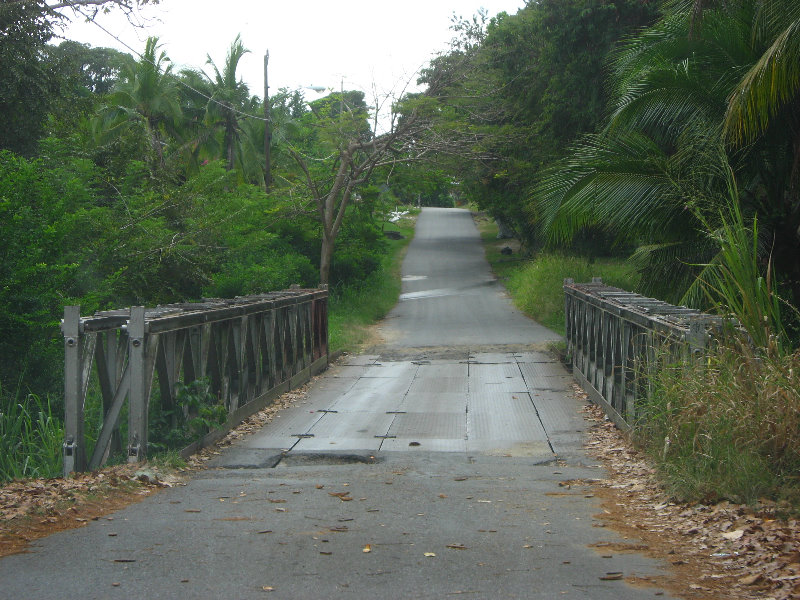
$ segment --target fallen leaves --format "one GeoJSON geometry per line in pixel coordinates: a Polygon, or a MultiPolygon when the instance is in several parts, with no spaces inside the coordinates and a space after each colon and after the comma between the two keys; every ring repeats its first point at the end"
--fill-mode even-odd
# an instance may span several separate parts
{"type": "Polygon", "coordinates": [[[328,493],[330,496],[339,498],[343,502],[351,501],[354,499],[350,495],[349,490],[344,492],[330,492],[328,493]]]}
{"type": "MultiPolygon", "coordinates": [[[[614,547],[618,551],[643,550],[671,564],[677,574],[671,578],[654,578],[655,584],[669,588],[679,596],[708,599],[723,597],[731,600],[765,598],[779,600],[800,597],[800,523],[796,520],[781,521],[775,517],[776,505],[765,501],[755,508],[724,502],[714,505],[676,503],[665,495],[654,476],[654,470],[596,406],[588,405],[583,409],[587,419],[593,423],[586,446],[591,455],[602,460],[611,475],[607,480],[572,481],[571,485],[593,485],[597,496],[604,500],[604,510],[597,518],[625,536],[645,542],[629,547],[614,547]]],[[[578,397],[586,398],[582,391],[575,390],[578,397]]]]}
{"type": "Polygon", "coordinates": [[[328,528],[328,531],[338,533],[345,532],[349,531],[349,527],[343,525],[341,526],[333,526],[328,528]]]}

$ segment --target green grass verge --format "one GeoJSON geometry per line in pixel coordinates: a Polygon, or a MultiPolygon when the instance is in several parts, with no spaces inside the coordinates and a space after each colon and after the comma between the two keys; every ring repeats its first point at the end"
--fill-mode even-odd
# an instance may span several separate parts
{"type": "Polygon", "coordinates": [[[507,278],[504,282],[517,307],[538,322],[563,335],[565,331],[563,280],[570,277],[577,282],[589,282],[594,277],[601,277],[606,284],[630,291],[636,288],[638,278],[635,270],[621,259],[598,259],[590,264],[585,258],[549,253],[540,253],[530,261],[507,273],[507,278]]]}
{"type": "Polygon", "coordinates": [[[563,280],[570,277],[577,282],[588,282],[594,277],[601,277],[606,284],[632,291],[637,287],[639,278],[635,270],[624,259],[611,258],[597,259],[591,263],[585,258],[550,252],[542,252],[529,259],[520,258],[516,253],[507,257],[499,252],[506,245],[515,247],[513,241],[496,239],[497,228],[493,221],[480,217],[476,221],[483,241],[487,259],[498,278],[503,282],[517,307],[539,323],[563,335],[565,331],[563,280]]]}
{"type": "Polygon", "coordinates": [[[398,240],[388,239],[389,248],[380,268],[359,284],[331,290],[329,305],[329,352],[343,351],[354,352],[361,350],[371,339],[371,326],[384,317],[395,305],[399,297],[401,286],[400,268],[405,251],[413,236],[415,219],[405,218],[394,224],[386,224],[384,231],[396,231],[406,237],[398,240]]]}

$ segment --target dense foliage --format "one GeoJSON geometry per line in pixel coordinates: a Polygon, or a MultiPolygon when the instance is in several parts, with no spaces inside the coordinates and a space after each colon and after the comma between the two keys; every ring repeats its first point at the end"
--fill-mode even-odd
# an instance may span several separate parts
{"type": "MultiPolygon", "coordinates": [[[[376,140],[364,94],[345,90],[309,104],[298,91],[281,90],[270,99],[271,187],[265,190],[264,100],[252,95],[238,73],[239,61],[248,51],[238,35],[223,60],[206,56],[205,67],[176,72],[157,38],[148,38],[139,56],[67,41],[51,44],[60,17],[51,10],[57,4],[41,2],[4,2],[0,8],[0,240],[0,421],[6,423],[10,414],[36,414],[33,392],[59,415],[63,344],[58,325],[65,304],[81,304],[83,315],[98,309],[240,295],[286,288],[293,283],[312,288],[319,283],[324,220],[316,201],[334,179],[340,163],[335,153],[355,142],[365,144],[351,153],[355,161],[370,157],[366,145],[376,140]]],[[[433,171],[419,186],[406,166],[395,190],[392,166],[371,162],[366,176],[349,183],[350,198],[337,197],[341,216],[325,275],[336,289],[359,285],[381,266],[388,246],[381,227],[398,202],[448,201],[449,179],[433,171]]],[[[107,3],[130,9],[134,0],[107,3]]]]}
{"type": "Polygon", "coordinates": [[[450,51],[434,60],[421,80],[429,82],[448,72],[458,73],[454,84],[440,94],[433,121],[438,137],[454,140],[453,146],[438,153],[444,167],[456,175],[466,196],[500,220],[528,244],[542,245],[528,216],[527,193],[545,166],[564,156],[577,135],[601,129],[606,103],[604,62],[616,41],[653,20],[656,16],[655,3],[638,0],[543,0],[531,3],[514,15],[501,14],[487,23],[483,13],[470,20],[456,19],[452,27],[457,35],[450,51]]]}

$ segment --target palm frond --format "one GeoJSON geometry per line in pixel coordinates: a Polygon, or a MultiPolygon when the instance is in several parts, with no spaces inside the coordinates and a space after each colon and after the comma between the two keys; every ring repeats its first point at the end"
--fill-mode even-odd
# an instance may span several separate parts
{"type": "Polygon", "coordinates": [[[735,87],[729,97],[727,109],[724,120],[724,131],[726,138],[735,144],[750,142],[767,129],[773,119],[783,106],[798,96],[800,92],[800,17],[788,24],[784,30],[780,32],[769,47],[735,87]]]}

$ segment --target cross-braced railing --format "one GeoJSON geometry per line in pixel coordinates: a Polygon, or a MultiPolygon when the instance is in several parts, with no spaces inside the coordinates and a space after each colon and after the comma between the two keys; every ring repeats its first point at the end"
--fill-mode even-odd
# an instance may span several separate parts
{"type": "Polygon", "coordinates": [[[594,402],[601,405],[618,426],[628,428],[637,417],[638,400],[649,393],[650,377],[664,361],[679,362],[704,349],[707,345],[710,330],[721,327],[722,319],[692,309],[678,306],[605,285],[600,278],[593,278],[592,283],[576,284],[571,278],[564,281],[567,353],[571,356],[574,376],[594,402]]]}
{"type": "Polygon", "coordinates": [[[127,400],[127,454],[129,463],[142,460],[148,452],[148,412],[155,373],[162,405],[175,410],[179,387],[202,379],[208,382],[210,391],[228,412],[228,425],[233,425],[264,406],[277,395],[304,383],[314,374],[327,367],[328,353],[327,290],[291,290],[268,294],[148,308],[142,307],[100,312],[88,317],[81,317],[79,306],[66,306],[62,327],[65,343],[65,412],[64,473],[96,468],[104,464],[113,448],[122,449],[119,424],[127,400]],[[91,455],[87,456],[84,432],[86,400],[93,367],[102,400],[102,425],[91,455]]]}

